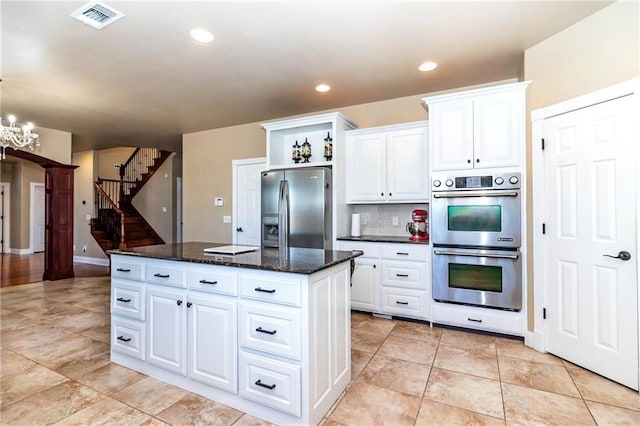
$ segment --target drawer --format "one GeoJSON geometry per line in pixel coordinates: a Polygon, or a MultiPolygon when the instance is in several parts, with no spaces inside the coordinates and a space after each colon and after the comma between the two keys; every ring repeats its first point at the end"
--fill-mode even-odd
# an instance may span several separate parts
{"type": "Polygon", "coordinates": [[[523,318],[521,312],[504,311],[492,309],[434,302],[432,306],[432,323],[437,323],[502,333],[512,335],[523,336],[523,318]]]}
{"type": "Polygon", "coordinates": [[[124,354],[141,360],[145,360],[145,324],[141,322],[111,317],[111,349],[124,354]]]}
{"type": "Polygon", "coordinates": [[[411,288],[421,290],[426,290],[426,265],[416,262],[412,262],[390,261],[382,260],[382,280],[381,284],[384,286],[389,286],[407,288],[411,288]]]}
{"type": "Polygon", "coordinates": [[[239,342],[241,346],[301,361],[301,315],[299,309],[265,304],[242,301],[239,308],[239,342]]]}
{"type": "Polygon", "coordinates": [[[112,256],[111,269],[111,276],[114,278],[120,278],[132,280],[143,281],[144,279],[144,262],[133,259],[129,260],[131,258],[124,256],[112,256]]]}
{"type": "Polygon", "coordinates": [[[426,291],[387,287],[382,287],[381,292],[382,296],[381,311],[386,313],[423,319],[427,318],[426,311],[426,291]]]}
{"type": "Polygon", "coordinates": [[[253,275],[247,274],[240,274],[240,293],[241,297],[282,304],[297,306],[301,306],[301,282],[297,279],[287,279],[283,277],[253,275]]]}
{"type": "Polygon", "coordinates": [[[241,352],[239,358],[239,366],[240,396],[298,417],[301,415],[301,371],[300,366],[279,361],[265,358],[252,354],[241,352]]]}
{"type": "Polygon", "coordinates": [[[120,315],[140,320],[144,320],[145,308],[145,299],[144,295],[145,291],[144,284],[117,279],[113,279],[111,290],[111,313],[115,315],[120,315]]]}
{"type": "Polygon", "coordinates": [[[184,268],[175,264],[163,262],[161,263],[146,263],[146,282],[177,287],[186,288],[186,277],[185,279],[186,272],[184,268]]]}
{"type": "Polygon", "coordinates": [[[428,245],[408,244],[383,244],[381,256],[383,259],[396,260],[406,260],[426,262],[428,254],[428,245]]]}
{"type": "Polygon", "coordinates": [[[359,250],[365,253],[360,257],[371,258],[380,258],[380,244],[374,243],[368,243],[348,241],[338,241],[337,244],[338,250],[343,250],[348,251],[359,250]]]}
{"type": "Polygon", "coordinates": [[[190,289],[208,292],[235,296],[238,294],[237,277],[237,272],[229,272],[229,268],[203,267],[193,267],[188,269],[188,288],[190,289]]]}

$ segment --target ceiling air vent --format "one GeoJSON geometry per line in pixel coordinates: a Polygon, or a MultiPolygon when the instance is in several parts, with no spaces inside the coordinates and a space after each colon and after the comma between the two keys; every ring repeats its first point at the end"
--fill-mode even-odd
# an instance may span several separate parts
{"type": "Polygon", "coordinates": [[[119,19],[124,15],[121,13],[99,1],[93,1],[88,3],[70,15],[71,17],[97,29],[101,29],[119,19]]]}

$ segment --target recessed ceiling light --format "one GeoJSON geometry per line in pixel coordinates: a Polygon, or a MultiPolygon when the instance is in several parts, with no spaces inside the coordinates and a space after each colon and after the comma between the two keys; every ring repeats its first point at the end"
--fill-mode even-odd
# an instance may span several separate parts
{"type": "Polygon", "coordinates": [[[423,63],[418,66],[418,70],[421,71],[425,72],[434,70],[439,65],[435,62],[428,61],[423,63]]]}
{"type": "Polygon", "coordinates": [[[204,29],[197,28],[190,31],[190,34],[193,39],[199,42],[204,43],[209,43],[213,41],[215,37],[212,33],[204,29]]]}
{"type": "Polygon", "coordinates": [[[315,90],[322,93],[327,92],[331,90],[331,88],[329,85],[325,84],[320,84],[316,86],[315,85],[315,90]]]}

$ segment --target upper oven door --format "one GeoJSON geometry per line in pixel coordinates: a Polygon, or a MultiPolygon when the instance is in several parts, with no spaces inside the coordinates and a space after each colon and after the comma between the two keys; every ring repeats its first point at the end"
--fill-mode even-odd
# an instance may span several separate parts
{"type": "Polygon", "coordinates": [[[432,240],[434,244],[454,246],[476,246],[504,248],[516,248],[521,246],[521,210],[520,189],[512,190],[474,190],[466,191],[434,192],[431,215],[431,226],[432,240]]]}

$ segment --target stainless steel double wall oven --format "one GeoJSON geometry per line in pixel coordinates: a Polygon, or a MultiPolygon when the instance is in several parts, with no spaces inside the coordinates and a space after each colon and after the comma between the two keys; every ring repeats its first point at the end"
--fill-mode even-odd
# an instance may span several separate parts
{"type": "Polygon", "coordinates": [[[492,173],[482,174],[477,172],[472,175],[453,175],[449,172],[433,174],[432,189],[431,223],[433,250],[433,299],[440,301],[519,311],[522,307],[522,262],[520,249],[521,243],[521,173],[492,173]]]}

